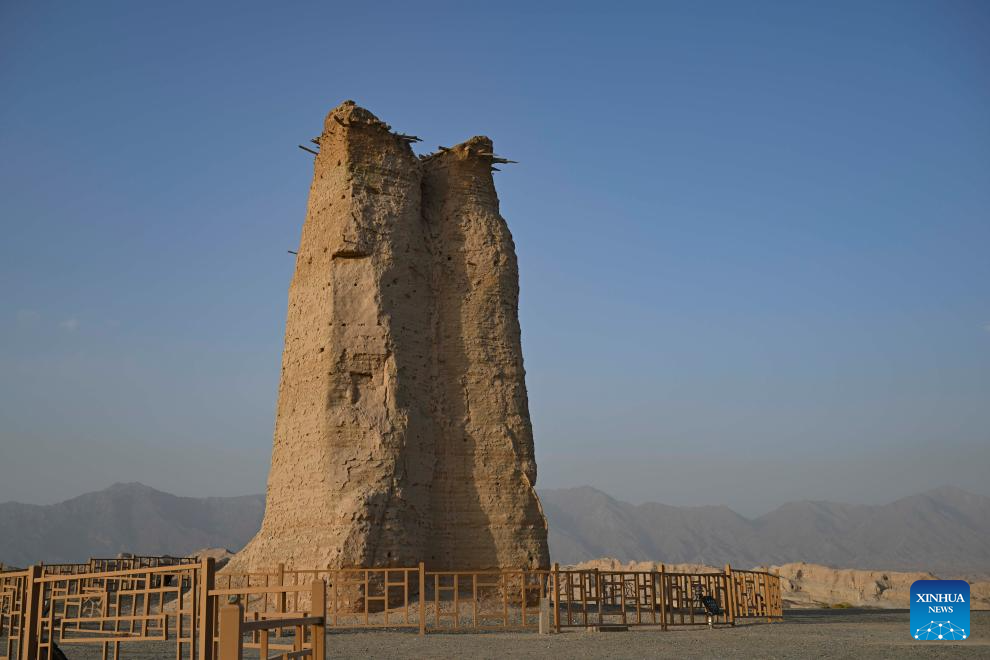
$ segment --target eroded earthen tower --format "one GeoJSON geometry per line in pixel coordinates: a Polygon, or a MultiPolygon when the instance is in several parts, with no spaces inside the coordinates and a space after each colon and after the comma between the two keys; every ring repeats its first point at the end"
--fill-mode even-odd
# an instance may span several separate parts
{"type": "Polygon", "coordinates": [[[261,530],[231,564],[238,568],[265,568],[280,562],[299,567],[411,566],[422,560],[434,569],[548,566],[546,523],[535,490],[536,468],[517,317],[518,271],[512,238],[500,214],[492,178],[492,141],[480,137],[425,158],[414,156],[408,141],[354,102],[345,102],[326,117],[291,287],[266,511],[261,530]]]}

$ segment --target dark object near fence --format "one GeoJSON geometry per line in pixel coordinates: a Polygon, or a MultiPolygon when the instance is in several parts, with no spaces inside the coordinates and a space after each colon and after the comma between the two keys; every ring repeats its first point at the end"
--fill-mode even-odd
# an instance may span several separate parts
{"type": "Polygon", "coordinates": [[[695,600],[705,612],[706,621],[709,628],[713,628],[717,617],[723,615],[723,610],[719,603],[709,592],[707,594],[703,584],[693,584],[693,595],[695,600]]]}
{"type": "Polygon", "coordinates": [[[701,598],[701,602],[707,614],[713,616],[718,616],[722,614],[722,609],[714,598],[710,595],[706,595],[701,598]]]}

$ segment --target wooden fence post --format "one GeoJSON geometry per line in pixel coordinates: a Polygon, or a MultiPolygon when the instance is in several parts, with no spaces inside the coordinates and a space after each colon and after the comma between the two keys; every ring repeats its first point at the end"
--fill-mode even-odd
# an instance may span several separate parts
{"type": "Polygon", "coordinates": [[[555,562],[553,568],[553,590],[552,601],[554,621],[554,628],[556,633],[560,633],[561,627],[559,609],[559,563],[555,562]]]}
{"type": "Polygon", "coordinates": [[[666,575],[665,564],[661,563],[659,577],[661,619],[662,623],[660,628],[665,631],[668,629],[667,616],[667,603],[668,591],[666,581],[666,575]]]}
{"type": "Polygon", "coordinates": [[[550,633],[550,594],[551,576],[548,574],[544,576],[540,575],[539,607],[538,628],[538,634],[543,635],[550,633]]]}
{"type": "Polygon", "coordinates": [[[594,570],[595,591],[596,601],[596,606],[598,625],[602,625],[604,623],[602,615],[602,603],[601,576],[597,566],[594,570]]]}
{"type": "Polygon", "coordinates": [[[25,602],[22,614],[20,641],[18,649],[22,660],[34,660],[38,654],[39,631],[39,623],[41,616],[41,592],[44,585],[38,581],[42,575],[42,565],[33,565],[28,570],[25,580],[25,602]]]}
{"type": "Polygon", "coordinates": [[[323,624],[317,624],[313,626],[312,633],[312,660],[326,660],[326,583],[321,579],[317,577],[312,584],[311,600],[313,613],[313,616],[323,617],[323,624]]]}
{"type": "Polygon", "coordinates": [[[215,660],[214,649],[214,632],[216,612],[216,599],[208,594],[215,588],[215,560],[211,557],[207,557],[202,561],[199,599],[200,603],[199,612],[200,616],[199,627],[199,660],[215,660]]]}
{"type": "Polygon", "coordinates": [[[763,566],[763,579],[759,581],[763,584],[759,594],[763,596],[763,607],[767,612],[767,623],[773,623],[773,619],[772,610],[770,606],[770,566],[763,566]]]}
{"type": "Polygon", "coordinates": [[[782,586],[779,567],[774,570],[774,575],[776,579],[776,587],[774,597],[772,600],[773,606],[772,612],[775,618],[782,620],[783,618],[782,603],[782,586]]]}
{"type": "Polygon", "coordinates": [[[243,644],[241,628],[243,617],[243,608],[238,601],[236,604],[229,604],[220,608],[219,625],[219,660],[241,660],[243,655],[243,644]]]}
{"type": "MultiPolygon", "coordinates": [[[[278,587],[284,587],[285,564],[281,561],[277,566],[276,580],[278,587]]],[[[286,610],[286,592],[280,591],[278,598],[277,606],[279,614],[284,614],[286,610]]]]}
{"type": "Polygon", "coordinates": [[[426,586],[425,563],[421,561],[419,564],[418,580],[419,586],[419,635],[424,636],[426,632],[426,586]]]}
{"type": "Polygon", "coordinates": [[[728,613],[729,622],[731,626],[735,626],[736,611],[735,592],[735,585],[730,564],[726,562],[724,569],[726,577],[727,588],[726,605],[728,613]]]}

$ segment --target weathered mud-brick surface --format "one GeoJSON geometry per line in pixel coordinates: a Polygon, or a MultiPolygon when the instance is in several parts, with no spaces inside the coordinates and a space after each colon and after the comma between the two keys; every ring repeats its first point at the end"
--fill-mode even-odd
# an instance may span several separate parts
{"type": "Polygon", "coordinates": [[[504,219],[500,215],[491,170],[493,146],[488,138],[478,137],[424,161],[423,210],[434,248],[437,327],[436,337],[439,434],[436,441],[436,461],[432,492],[434,527],[430,556],[441,565],[459,569],[510,566],[544,566],[548,564],[545,521],[533,488],[536,478],[533,434],[528,410],[518,317],[519,277],[513,241],[504,219]]]}
{"type": "Polygon", "coordinates": [[[424,560],[431,569],[547,566],[546,523],[535,491],[536,468],[524,378],[518,318],[518,270],[511,236],[499,212],[491,173],[492,143],[483,137],[424,159],[417,158],[406,141],[367,111],[347,101],[328,115],[322,132],[290,296],[265,519],[258,534],[228,565],[227,571],[266,569],[280,562],[296,567],[411,566],[424,560]]]}

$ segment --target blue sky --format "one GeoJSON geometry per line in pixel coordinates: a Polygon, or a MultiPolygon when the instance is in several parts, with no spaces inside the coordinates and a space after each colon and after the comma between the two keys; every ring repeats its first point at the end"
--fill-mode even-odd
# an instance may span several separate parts
{"type": "Polygon", "coordinates": [[[184,495],[238,494],[263,491],[270,451],[287,291],[312,171],[311,159],[294,146],[319,133],[325,112],[352,97],[399,130],[424,137],[424,151],[484,133],[518,164],[497,174],[496,184],[520,256],[523,340],[542,487],[592,484],[618,497],[681,504],[727,503],[750,515],[799,498],[878,503],[947,483],[990,495],[990,40],[990,8],[985,2],[573,3],[373,3],[2,3],[0,22],[0,500],[51,502],[121,481],[137,480],[184,495]]]}

